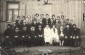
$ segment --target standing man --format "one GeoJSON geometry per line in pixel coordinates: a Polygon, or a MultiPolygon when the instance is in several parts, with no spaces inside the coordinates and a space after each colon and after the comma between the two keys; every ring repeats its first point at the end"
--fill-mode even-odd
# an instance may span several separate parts
{"type": "Polygon", "coordinates": [[[56,24],[56,20],[55,15],[52,15],[52,18],[50,19],[51,23],[50,24],[50,28],[52,28],[54,24],[55,25],[56,24]]]}
{"type": "Polygon", "coordinates": [[[25,21],[25,17],[24,15],[20,21],[20,24],[22,27],[23,23],[24,19],[25,21]]]}
{"type": "Polygon", "coordinates": [[[54,25],[56,22],[56,20],[55,15],[52,15],[53,23],[54,25]]]}
{"type": "Polygon", "coordinates": [[[40,22],[42,22],[44,18],[44,14],[41,14],[40,17],[40,22]]]}
{"type": "Polygon", "coordinates": [[[16,26],[20,27],[20,21],[21,17],[19,16],[17,16],[17,19],[15,21],[16,26]]]}
{"type": "Polygon", "coordinates": [[[35,14],[32,20],[32,23],[34,23],[34,21],[38,22],[37,19],[38,19],[38,15],[36,14],[35,14]]]}
{"type": "Polygon", "coordinates": [[[51,22],[48,14],[46,14],[44,19],[43,20],[43,24],[45,28],[48,23],[49,27],[51,22]]]}

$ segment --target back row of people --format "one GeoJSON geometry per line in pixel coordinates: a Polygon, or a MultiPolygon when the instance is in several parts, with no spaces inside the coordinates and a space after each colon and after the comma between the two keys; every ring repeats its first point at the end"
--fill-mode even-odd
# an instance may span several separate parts
{"type": "Polygon", "coordinates": [[[59,15],[56,19],[55,15],[52,15],[51,19],[47,13],[45,16],[45,18],[43,14],[42,13],[39,18],[39,15],[40,14],[35,14],[33,18],[29,17],[27,18],[24,16],[21,18],[19,15],[16,20],[12,23],[14,27],[17,26],[22,27],[20,26],[27,25],[33,25],[31,24],[36,25],[36,23],[39,24],[41,24],[43,28],[46,26],[47,23],[50,27],[51,29],[52,25],[56,25],[57,29],[58,28],[62,25],[65,27],[66,24],[73,24],[73,20],[68,21],[70,20],[68,19],[65,20],[64,16],[62,14],[61,17],[59,15]]]}

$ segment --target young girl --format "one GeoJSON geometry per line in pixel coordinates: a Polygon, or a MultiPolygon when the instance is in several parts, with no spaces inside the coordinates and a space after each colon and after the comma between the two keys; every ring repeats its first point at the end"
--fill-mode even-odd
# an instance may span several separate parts
{"type": "Polygon", "coordinates": [[[64,30],[63,26],[60,26],[59,33],[60,38],[58,39],[60,39],[59,44],[60,42],[60,46],[63,46],[64,42],[64,33],[63,28],[64,30]]]}

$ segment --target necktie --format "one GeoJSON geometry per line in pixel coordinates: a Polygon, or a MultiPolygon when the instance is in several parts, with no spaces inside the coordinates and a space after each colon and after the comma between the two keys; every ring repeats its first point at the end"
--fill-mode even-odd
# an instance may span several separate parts
{"type": "Polygon", "coordinates": [[[53,29],[54,31],[55,34],[55,29],[53,29]]]}

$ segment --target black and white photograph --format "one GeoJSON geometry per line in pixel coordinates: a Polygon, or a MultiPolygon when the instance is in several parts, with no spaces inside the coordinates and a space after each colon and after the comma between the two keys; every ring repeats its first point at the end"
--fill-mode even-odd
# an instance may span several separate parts
{"type": "Polygon", "coordinates": [[[85,55],[85,0],[0,0],[0,55],[85,55]]]}

